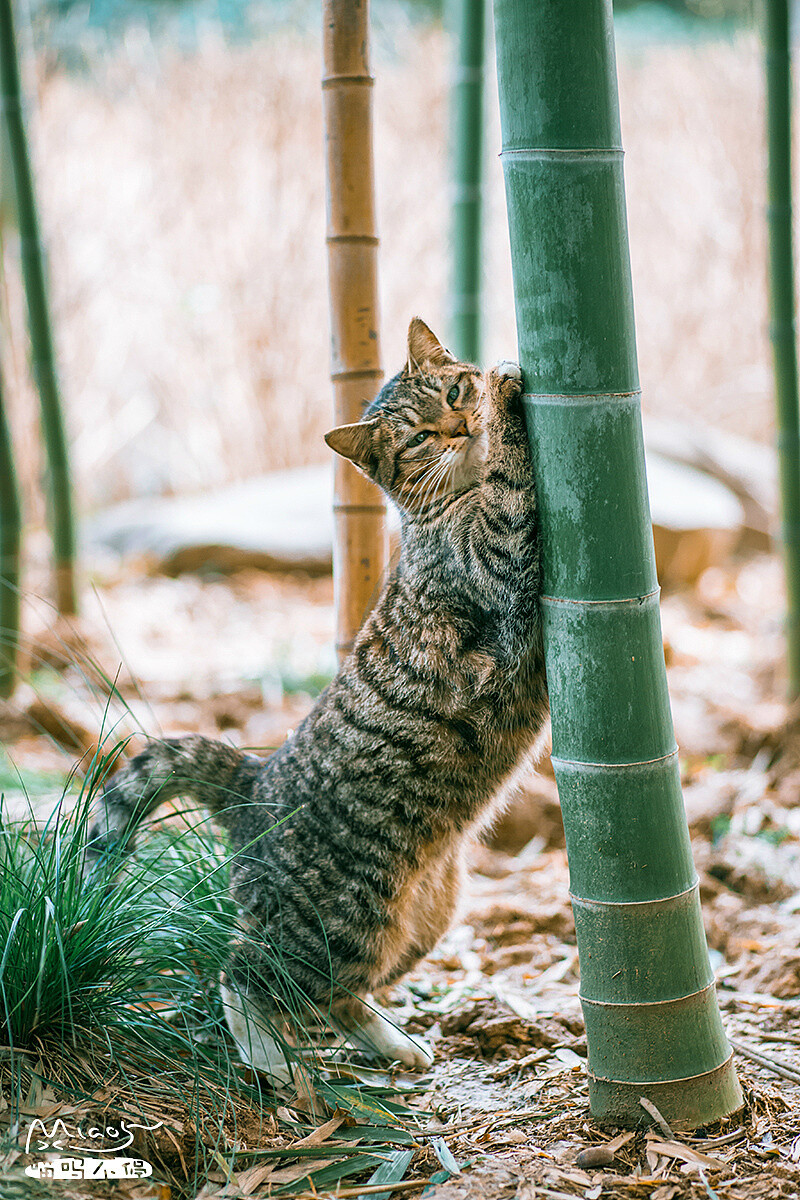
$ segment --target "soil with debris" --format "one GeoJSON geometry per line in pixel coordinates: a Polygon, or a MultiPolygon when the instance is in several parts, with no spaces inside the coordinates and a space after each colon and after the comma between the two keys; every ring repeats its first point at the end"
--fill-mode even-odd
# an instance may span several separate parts
{"type": "MultiPolygon", "coordinates": [[[[426,1081],[402,1076],[389,1080],[412,1111],[394,1161],[398,1174],[366,1195],[428,1195],[437,1200],[553,1197],[743,1200],[800,1195],[800,715],[782,704],[781,567],[776,558],[762,554],[728,569],[708,569],[692,591],[666,597],[663,610],[665,644],[688,814],[723,1018],[733,1043],[746,1102],[744,1111],[715,1127],[691,1132],[662,1127],[645,1113],[638,1131],[600,1130],[589,1115],[578,969],[563,833],[549,759],[526,783],[512,809],[476,852],[460,920],[424,964],[383,998],[399,1021],[433,1041],[437,1062],[426,1081]]],[[[84,594],[81,621],[53,626],[48,606],[29,595],[25,608],[26,677],[16,696],[0,708],[5,804],[25,808],[12,771],[19,768],[37,812],[49,811],[60,778],[104,736],[113,742],[137,735],[200,732],[263,750],[280,743],[333,671],[331,580],[247,573],[221,578],[140,578],[98,567],[93,588],[84,594]]],[[[244,1168],[229,1175],[223,1151],[202,1197],[326,1194],[325,1172],[357,1143],[367,1151],[377,1132],[342,1110],[298,1079],[298,1093],[273,1112],[242,1114],[222,1132],[226,1150],[239,1147],[244,1168]]],[[[86,1187],[86,1195],[175,1196],[180,1164],[193,1146],[196,1119],[186,1113],[159,1114],[165,1126],[150,1146],[163,1179],[86,1187]]],[[[0,1171],[0,1195],[84,1195],[67,1184],[34,1181],[17,1174],[28,1159],[18,1155],[0,1171]]],[[[28,1096],[27,1116],[70,1112],[67,1099],[51,1091],[28,1096]]],[[[371,1169],[338,1178],[340,1196],[361,1195],[371,1169]]],[[[356,1080],[390,1079],[384,1073],[355,1065],[356,1080]]]]}

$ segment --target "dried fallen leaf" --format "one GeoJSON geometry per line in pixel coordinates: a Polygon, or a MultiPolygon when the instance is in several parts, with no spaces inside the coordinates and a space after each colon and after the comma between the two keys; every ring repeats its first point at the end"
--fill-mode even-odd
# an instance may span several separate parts
{"type": "Polygon", "coordinates": [[[339,1161],[336,1159],[319,1157],[321,1159],[310,1162],[305,1158],[298,1163],[273,1171],[270,1177],[270,1183],[289,1183],[313,1175],[339,1161]]]}
{"type": "Polygon", "coordinates": [[[314,1086],[309,1073],[304,1064],[295,1061],[292,1065],[293,1080],[297,1095],[295,1103],[296,1107],[314,1117],[318,1117],[324,1115],[326,1111],[326,1106],[324,1101],[318,1094],[314,1086]]]}
{"type": "Polygon", "coordinates": [[[273,1164],[262,1165],[262,1164],[250,1168],[240,1173],[237,1177],[237,1181],[239,1189],[244,1196],[250,1196],[260,1184],[264,1182],[273,1172],[273,1164]]]}
{"type": "Polygon", "coordinates": [[[320,1126],[307,1136],[293,1143],[293,1147],[302,1147],[319,1145],[327,1140],[344,1122],[347,1119],[346,1114],[341,1114],[332,1118],[320,1126]]]}
{"type": "Polygon", "coordinates": [[[663,1136],[669,1140],[673,1138],[673,1132],[660,1111],[652,1101],[646,1097],[642,1096],[639,1102],[640,1104],[654,1120],[660,1129],[663,1136]]]}
{"type": "Polygon", "coordinates": [[[724,1161],[704,1154],[676,1141],[665,1142],[657,1140],[648,1135],[648,1155],[650,1150],[670,1158],[677,1158],[685,1163],[703,1166],[715,1169],[723,1169],[729,1165],[724,1161]]]}
{"type": "Polygon", "coordinates": [[[648,1146],[645,1155],[648,1167],[652,1176],[657,1175],[660,1160],[660,1156],[656,1150],[651,1146],[648,1146]]]}

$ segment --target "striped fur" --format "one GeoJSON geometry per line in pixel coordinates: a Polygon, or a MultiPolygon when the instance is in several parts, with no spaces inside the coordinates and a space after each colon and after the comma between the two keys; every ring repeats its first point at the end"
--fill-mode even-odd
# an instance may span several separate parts
{"type": "Polygon", "coordinates": [[[530,753],[548,713],[538,611],[539,573],[536,514],[528,445],[521,411],[519,369],[507,363],[487,373],[455,361],[417,318],[409,329],[409,362],[382,390],[358,424],[332,431],[326,440],[374,478],[397,503],[402,515],[402,549],[399,561],[337,676],[293,735],[265,762],[199,736],[152,743],[109,783],[95,836],[116,840],[166,798],[187,794],[212,811],[229,831],[236,851],[231,883],[244,923],[257,939],[234,950],[228,975],[263,1012],[275,1011],[286,986],[272,966],[277,953],[300,993],[344,1027],[356,1028],[368,1018],[358,998],[400,977],[431,949],[450,923],[459,893],[465,844],[496,809],[504,784],[530,753]]]}

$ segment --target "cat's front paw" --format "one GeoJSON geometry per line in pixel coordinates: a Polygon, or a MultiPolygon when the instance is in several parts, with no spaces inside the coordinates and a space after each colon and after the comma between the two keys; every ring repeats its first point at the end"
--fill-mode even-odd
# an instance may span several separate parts
{"type": "Polygon", "coordinates": [[[424,1039],[416,1036],[406,1035],[409,1044],[400,1050],[398,1057],[403,1064],[413,1069],[427,1070],[434,1062],[434,1053],[429,1043],[424,1039]]]}
{"type": "Polygon", "coordinates": [[[505,401],[510,401],[519,396],[522,390],[522,374],[519,364],[509,361],[501,361],[493,366],[489,373],[489,384],[505,401]]]}
{"type": "Polygon", "coordinates": [[[350,1039],[369,1053],[375,1053],[389,1062],[399,1062],[412,1069],[428,1069],[434,1061],[434,1054],[429,1044],[423,1039],[409,1034],[394,1024],[388,1013],[383,1012],[372,1002],[371,1015],[368,1021],[361,1027],[350,1032],[350,1039]]]}

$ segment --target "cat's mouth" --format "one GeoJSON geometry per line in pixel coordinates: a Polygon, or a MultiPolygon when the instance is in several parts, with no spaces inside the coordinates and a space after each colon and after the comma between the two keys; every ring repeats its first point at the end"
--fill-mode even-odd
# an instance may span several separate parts
{"type": "Polygon", "coordinates": [[[478,429],[466,437],[459,439],[459,443],[448,448],[445,454],[451,456],[450,469],[446,478],[448,492],[456,494],[469,489],[479,482],[487,450],[487,441],[484,429],[478,429]]]}

